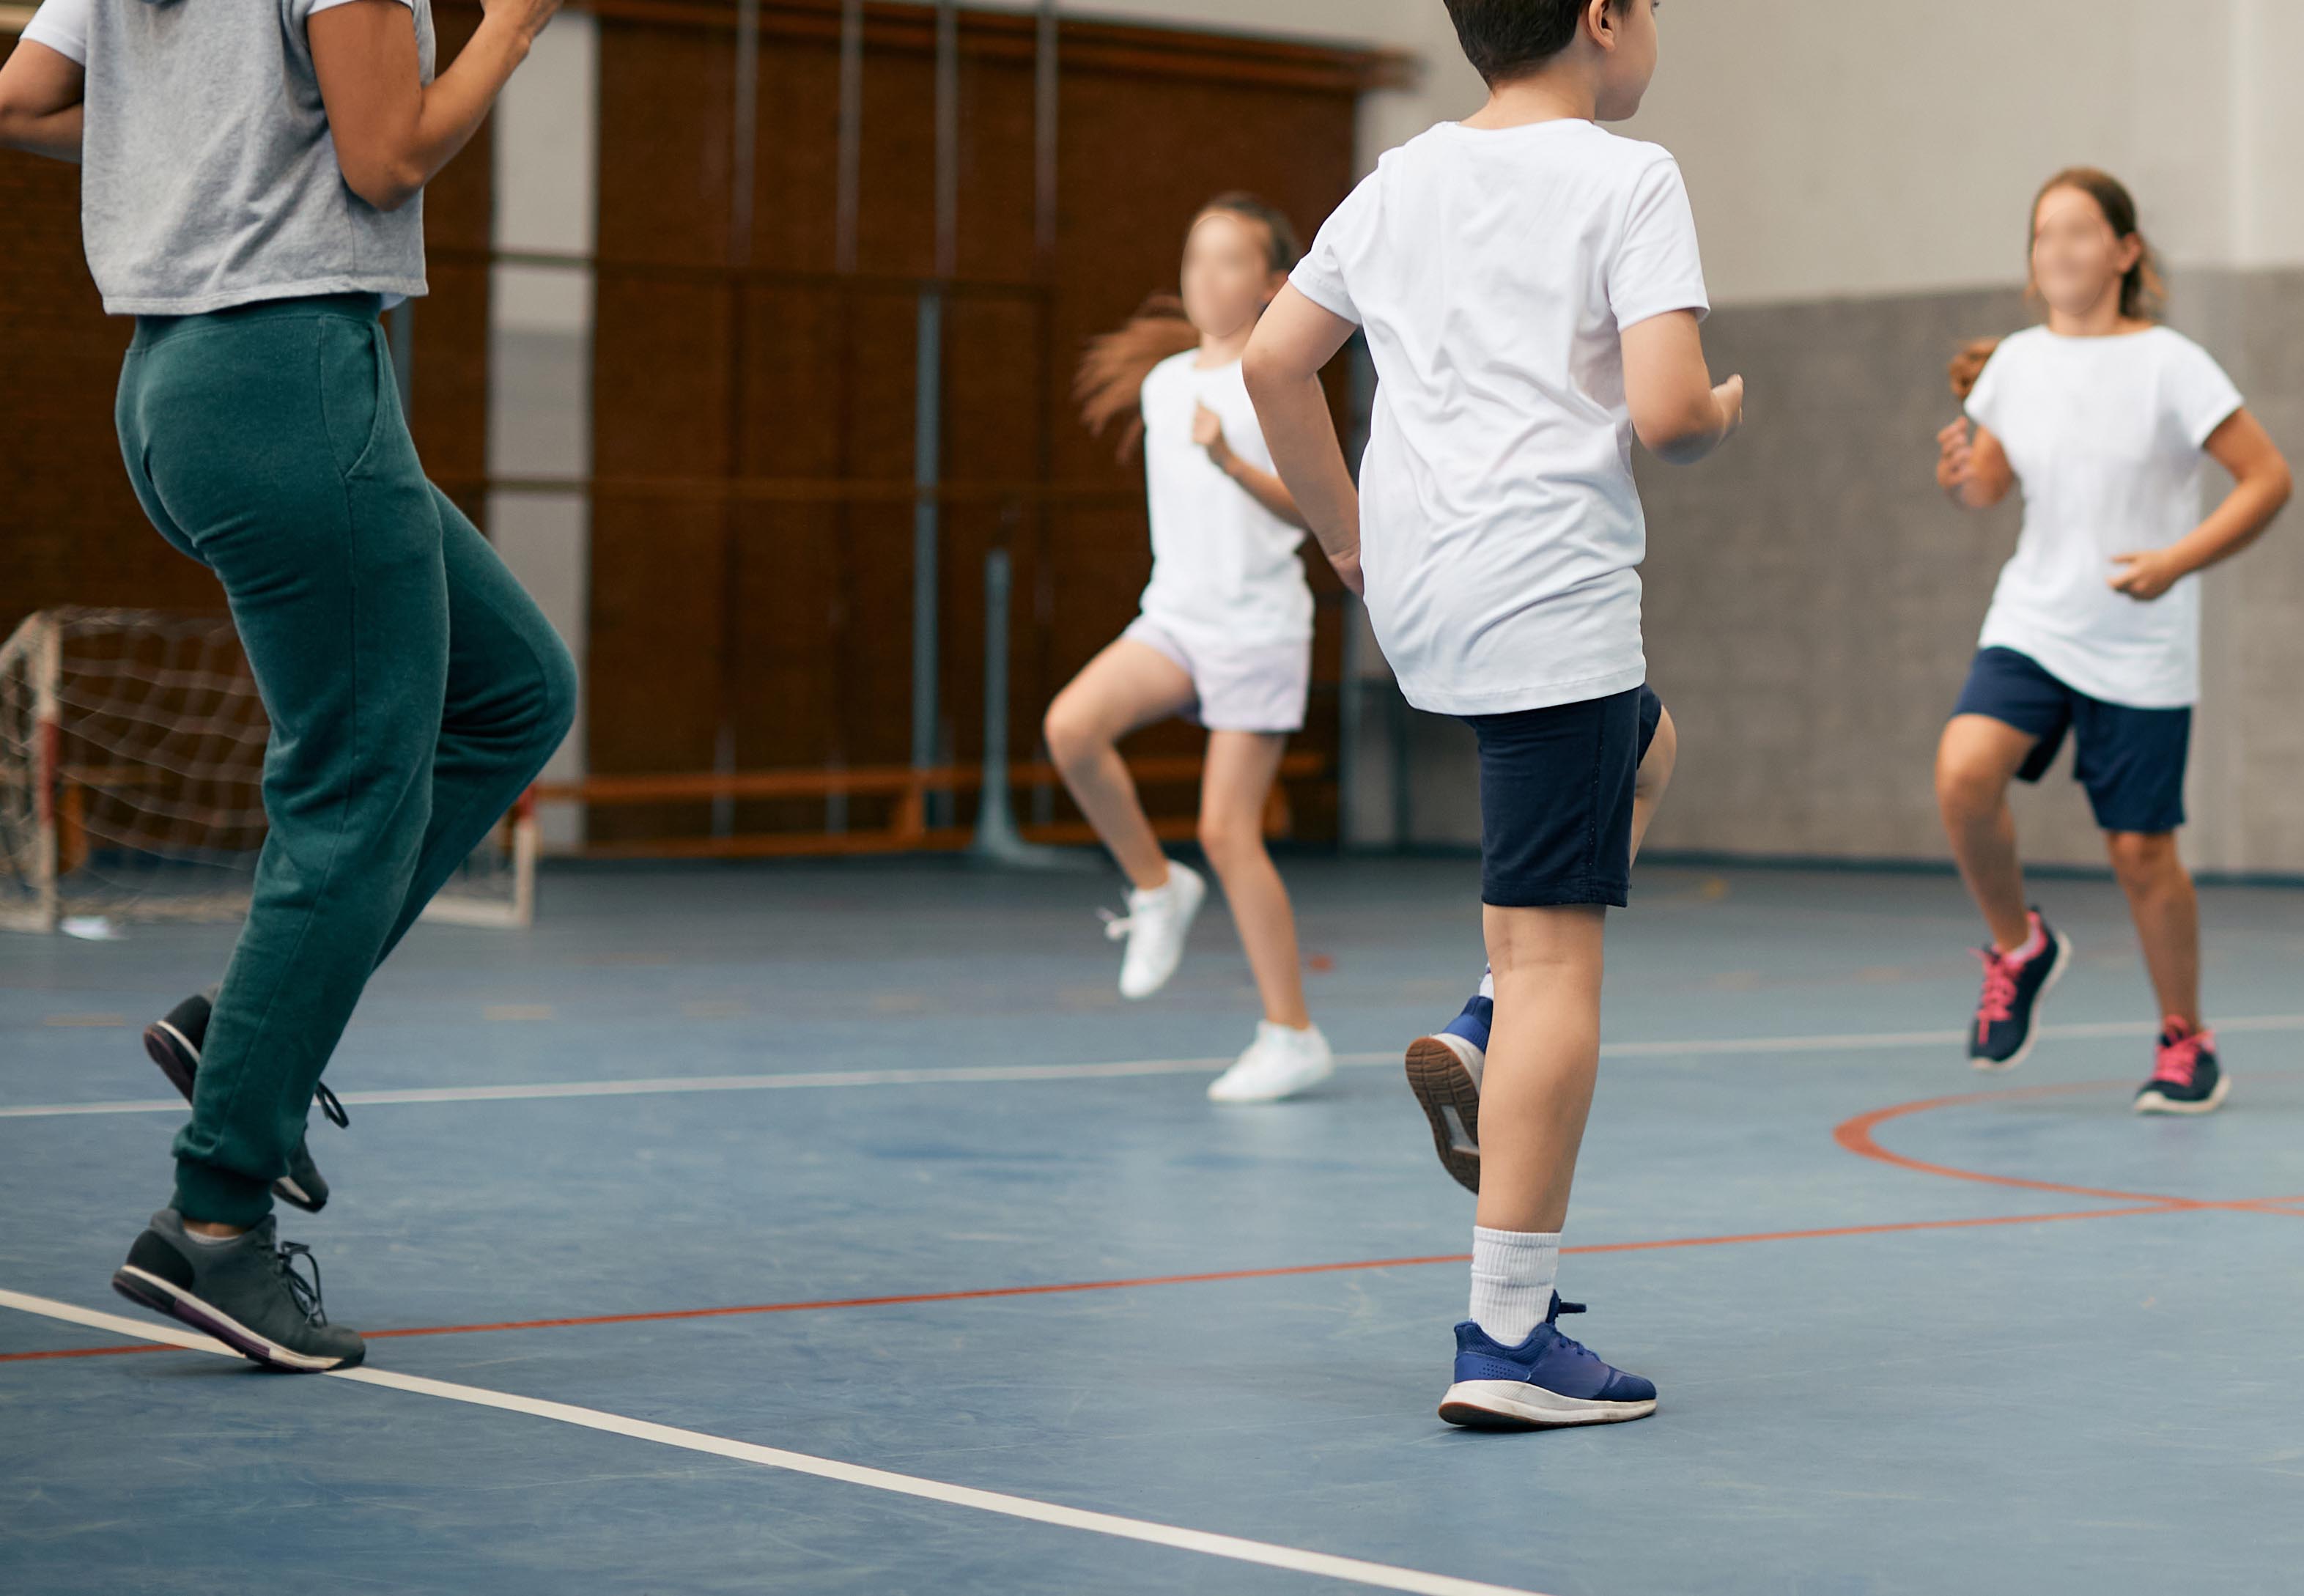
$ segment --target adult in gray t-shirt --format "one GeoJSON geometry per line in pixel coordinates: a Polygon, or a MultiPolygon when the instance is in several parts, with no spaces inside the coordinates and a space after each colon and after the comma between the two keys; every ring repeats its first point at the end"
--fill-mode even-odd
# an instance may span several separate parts
{"type": "Polygon", "coordinates": [[[83,165],[83,238],[108,310],[137,317],[114,416],[126,469],[141,506],[165,540],[218,576],[272,724],[263,781],[268,825],[240,941],[222,986],[187,1000],[146,1032],[146,1049],[193,1103],[177,1143],[175,1191],[113,1277],[116,1290],[274,1367],[312,1372],[360,1362],[361,1338],[328,1320],[275,1238],[273,1197],[316,1211],[330,1197],[303,1136],[321,1075],[370,973],[541,768],[572,723],[577,683],[567,651],[476,528],[424,476],[402,415],[377,314],[386,299],[424,291],[420,191],[469,139],[560,0],[486,0],[483,23],[450,68],[435,77],[429,0],[47,0],[0,72],[0,143],[83,165]]]}

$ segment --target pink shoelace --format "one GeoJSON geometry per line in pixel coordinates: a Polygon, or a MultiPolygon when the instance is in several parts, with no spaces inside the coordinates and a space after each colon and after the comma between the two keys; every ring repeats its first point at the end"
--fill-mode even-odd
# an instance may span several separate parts
{"type": "Polygon", "coordinates": [[[1990,1026],[2012,1018],[2018,977],[2026,961],[2016,955],[2004,955],[1991,948],[1974,950],[1984,966],[1984,987],[1978,1011],[1978,1027],[1979,1041],[1986,1039],[1990,1026]]]}
{"type": "Polygon", "coordinates": [[[2213,1048],[2214,1033],[2210,1031],[2193,1033],[2184,1022],[2173,1017],[2167,1020],[2163,1041],[2157,1053],[2152,1081],[2188,1088],[2194,1084],[2201,1053],[2213,1048]]]}

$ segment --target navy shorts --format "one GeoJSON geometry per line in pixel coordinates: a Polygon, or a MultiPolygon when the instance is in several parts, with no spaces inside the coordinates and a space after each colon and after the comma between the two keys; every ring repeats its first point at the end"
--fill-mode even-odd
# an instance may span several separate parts
{"type": "Polygon", "coordinates": [[[1483,835],[1483,901],[1498,908],[1544,908],[1589,905],[1624,907],[1629,900],[1634,781],[1660,724],[1664,705],[1651,688],[1643,686],[1600,699],[1504,714],[1462,717],[1478,736],[1483,835]]]}
{"type": "Polygon", "coordinates": [[[2087,790],[2097,823],[2105,832],[2155,833],[2173,832],[2185,823],[2183,794],[2191,721],[2190,708],[2139,708],[2096,699],[2073,688],[2019,650],[1996,646],[1981,649],[1953,714],[1984,715],[2038,739],[2017,776],[2035,783],[2052,767],[2068,731],[2075,741],[2075,777],[2087,790]]]}

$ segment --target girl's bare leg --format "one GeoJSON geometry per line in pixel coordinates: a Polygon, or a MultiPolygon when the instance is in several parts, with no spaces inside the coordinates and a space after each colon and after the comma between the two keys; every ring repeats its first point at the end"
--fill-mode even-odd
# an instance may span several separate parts
{"type": "Polygon", "coordinates": [[[1139,891],[1155,891],[1168,880],[1167,859],[1142,808],[1136,787],[1115,745],[1131,732],[1178,714],[1193,704],[1196,689],[1182,667],[1150,646],[1122,638],[1099,653],[1058,696],[1045,716],[1044,730],[1052,759],[1075,800],[1131,883],[1139,891]]]}
{"type": "Polygon", "coordinates": [[[1203,779],[1199,840],[1222,882],[1258,986],[1266,1020],[1300,1031],[1311,1024],[1304,995],[1296,930],[1288,894],[1263,840],[1263,815],[1285,746],[1283,735],[1222,730],[1210,732],[1203,779]]]}

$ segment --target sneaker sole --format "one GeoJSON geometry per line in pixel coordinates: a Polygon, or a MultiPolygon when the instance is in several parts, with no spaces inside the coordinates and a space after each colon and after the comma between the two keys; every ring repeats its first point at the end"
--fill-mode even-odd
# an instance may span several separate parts
{"type": "Polygon", "coordinates": [[[1331,1061],[1316,1073],[1293,1081],[1276,1090],[1261,1090],[1247,1093],[1233,1092],[1219,1094],[1217,1088],[1221,1082],[1212,1083],[1207,1094],[1210,1102],[1227,1105],[1251,1105],[1278,1102],[1297,1097],[1330,1081],[1335,1075],[1335,1067],[1331,1061]]]}
{"type": "MultiPolygon", "coordinates": [[[[1990,1073],[2003,1073],[2018,1068],[2029,1059],[2037,1044],[2039,1030],[2037,1020],[2023,1043],[2006,1061],[1997,1061],[1972,1055],[1969,1061],[1977,1070],[1990,1073]]],[[[2050,971],[2034,1001],[2036,1018],[2038,1006],[2045,1002],[2068,968],[2073,951],[2071,940],[2059,931],[2055,935],[2057,953],[2050,971]]]]}
{"type": "Polygon", "coordinates": [[[165,1279],[131,1265],[123,1265],[113,1275],[112,1285],[117,1293],[140,1305],[175,1320],[214,1338],[256,1364],[289,1372],[309,1373],[357,1365],[364,1360],[364,1347],[350,1357],[321,1357],[281,1347],[165,1279]]]}
{"type": "Polygon", "coordinates": [[[2215,1111],[2226,1099],[2230,1084],[2230,1076],[2220,1076],[2217,1084],[2207,1098],[2196,1102],[2170,1099],[2155,1091],[2147,1090],[2138,1097],[2133,1106],[2133,1111],[2141,1115],[2202,1115],[2215,1111]]]}
{"type": "MultiPolygon", "coordinates": [[[[199,1053],[188,1038],[165,1019],[147,1025],[142,1038],[147,1054],[189,1103],[192,1098],[199,1053]]],[[[306,1212],[318,1213],[325,1205],[325,1199],[317,1202],[291,1178],[284,1177],[273,1184],[274,1195],[306,1212]]]]}
{"type": "Polygon", "coordinates": [[[1451,1387],[1437,1411],[1440,1419],[1463,1428],[1500,1431],[1524,1431],[1627,1422],[1650,1416],[1657,1408],[1656,1399],[1625,1403],[1568,1398],[1520,1381],[1463,1381],[1451,1387]]]}
{"type": "Polygon", "coordinates": [[[193,1094],[199,1051],[183,1034],[164,1020],[148,1025],[141,1036],[148,1055],[189,1102],[193,1094]]]}
{"type": "Polygon", "coordinates": [[[1432,1034],[1417,1040],[1406,1050],[1405,1068],[1409,1085],[1427,1118],[1440,1162],[1453,1178],[1476,1195],[1479,1189],[1481,1165],[1478,1137],[1479,1090],[1464,1059],[1455,1050],[1453,1038],[1432,1034]]]}

